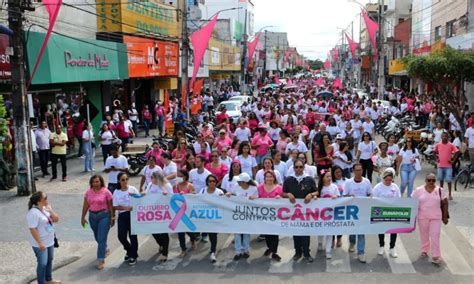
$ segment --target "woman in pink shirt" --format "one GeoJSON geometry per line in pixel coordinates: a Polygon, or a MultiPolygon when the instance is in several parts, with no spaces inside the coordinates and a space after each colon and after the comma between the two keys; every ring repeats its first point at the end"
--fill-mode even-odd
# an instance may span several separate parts
{"type": "Polygon", "coordinates": [[[84,228],[88,222],[94,234],[95,239],[98,244],[97,253],[97,263],[96,267],[100,270],[104,269],[105,259],[109,252],[107,245],[107,239],[110,227],[114,226],[115,219],[112,204],[112,193],[105,187],[105,183],[103,177],[99,175],[95,175],[90,178],[89,183],[90,187],[86,192],[84,197],[82,213],[81,224],[84,228]],[[89,211],[89,222],[86,221],[86,216],[89,211]]]}
{"type": "MultiPolygon", "coordinates": [[[[257,186],[259,198],[274,198],[278,199],[281,198],[282,191],[282,187],[277,184],[276,176],[274,172],[269,170],[264,173],[264,183],[257,186]]],[[[264,256],[270,256],[271,254],[272,259],[277,261],[281,261],[281,257],[277,253],[278,246],[279,242],[279,235],[265,235],[265,239],[267,247],[266,252],[265,250],[264,256]]]]}
{"type": "Polygon", "coordinates": [[[261,128],[259,128],[260,134],[256,134],[254,138],[253,138],[251,142],[252,148],[256,150],[256,154],[255,158],[257,162],[257,165],[261,163],[265,157],[269,156],[269,149],[273,146],[273,142],[267,133],[267,128],[261,124],[261,128]]]}
{"type": "Polygon", "coordinates": [[[227,134],[226,130],[222,129],[219,131],[219,135],[217,139],[215,139],[215,141],[213,145],[214,148],[217,148],[218,151],[221,151],[223,146],[229,147],[232,145],[232,141],[227,135],[227,134]]]}
{"type": "Polygon", "coordinates": [[[178,144],[177,143],[177,148],[172,151],[172,161],[175,162],[178,168],[181,168],[184,164],[186,160],[187,148],[187,144],[185,139],[184,138],[180,138],[178,144]]]}
{"type": "Polygon", "coordinates": [[[418,213],[417,220],[420,233],[421,245],[421,257],[428,257],[428,253],[431,248],[432,257],[431,261],[435,264],[441,264],[440,240],[441,222],[447,225],[449,216],[443,216],[443,213],[440,207],[440,202],[447,203],[448,201],[446,192],[441,188],[436,185],[436,176],[433,172],[426,176],[425,185],[417,188],[413,193],[411,197],[419,200],[418,213]]]}
{"type": "Polygon", "coordinates": [[[229,172],[229,168],[223,163],[220,162],[219,155],[218,151],[214,150],[210,155],[211,159],[209,163],[205,166],[207,170],[209,170],[212,174],[216,176],[218,180],[218,182],[217,186],[220,186],[221,182],[225,175],[229,172]]]}

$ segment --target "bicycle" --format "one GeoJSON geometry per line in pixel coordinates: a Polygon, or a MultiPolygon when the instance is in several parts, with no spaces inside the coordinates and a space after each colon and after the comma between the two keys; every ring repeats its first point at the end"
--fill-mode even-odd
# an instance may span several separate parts
{"type": "Polygon", "coordinates": [[[474,167],[471,166],[473,165],[465,165],[456,176],[455,178],[455,182],[454,187],[455,191],[461,190],[465,190],[469,187],[470,188],[474,186],[474,177],[473,179],[474,167]]]}

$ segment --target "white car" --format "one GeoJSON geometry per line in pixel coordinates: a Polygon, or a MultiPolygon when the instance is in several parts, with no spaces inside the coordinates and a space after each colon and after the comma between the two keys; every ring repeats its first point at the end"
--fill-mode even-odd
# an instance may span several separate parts
{"type": "Polygon", "coordinates": [[[389,109],[391,105],[389,101],[383,100],[374,99],[373,101],[372,99],[372,103],[376,103],[377,107],[379,102],[380,102],[383,107],[385,111],[389,111],[387,110],[389,109]]]}
{"type": "Polygon", "coordinates": [[[240,106],[241,105],[245,102],[249,103],[251,99],[251,97],[249,96],[234,96],[228,99],[230,100],[227,101],[236,101],[240,102],[240,106]]]}
{"type": "Polygon", "coordinates": [[[241,107],[242,103],[240,101],[236,100],[237,101],[227,100],[229,101],[224,101],[220,103],[217,109],[216,115],[220,113],[223,106],[225,106],[228,115],[230,120],[235,123],[238,123],[238,121],[242,115],[241,111],[241,107]]]}

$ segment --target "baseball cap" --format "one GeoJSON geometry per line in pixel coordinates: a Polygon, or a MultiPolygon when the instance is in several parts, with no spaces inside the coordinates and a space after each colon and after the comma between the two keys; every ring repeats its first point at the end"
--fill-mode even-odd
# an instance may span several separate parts
{"type": "Polygon", "coordinates": [[[240,175],[236,177],[236,181],[238,182],[242,182],[246,183],[250,185],[256,185],[254,181],[253,181],[249,175],[250,174],[243,172],[245,173],[238,174],[240,175]]]}
{"type": "Polygon", "coordinates": [[[395,173],[395,171],[392,167],[388,167],[390,168],[387,168],[383,171],[382,176],[383,179],[385,179],[385,177],[390,176],[394,177],[395,173]]]}

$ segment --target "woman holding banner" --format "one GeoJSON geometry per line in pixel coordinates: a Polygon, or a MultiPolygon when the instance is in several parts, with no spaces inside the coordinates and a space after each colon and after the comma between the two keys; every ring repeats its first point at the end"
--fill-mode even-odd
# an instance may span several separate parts
{"type": "MultiPolygon", "coordinates": [[[[373,190],[373,197],[384,197],[386,198],[401,197],[400,189],[393,181],[395,175],[395,171],[392,167],[387,167],[381,174],[382,182],[376,185],[373,190]]],[[[390,234],[390,250],[389,250],[391,258],[397,258],[398,256],[395,250],[395,246],[397,234],[390,234]]],[[[378,234],[379,242],[379,246],[378,255],[383,255],[384,251],[384,234],[378,234]]]]}
{"type": "Polygon", "coordinates": [[[236,178],[242,173],[241,165],[239,160],[236,160],[232,161],[231,166],[229,173],[225,175],[223,179],[221,184],[221,188],[226,192],[233,192],[234,188],[238,185],[237,184],[236,178]]]}
{"type": "MultiPolygon", "coordinates": [[[[321,198],[326,198],[337,199],[340,194],[338,189],[336,185],[332,181],[332,175],[330,170],[324,169],[320,171],[320,176],[318,184],[318,189],[321,198]]],[[[325,251],[326,249],[326,259],[332,259],[332,254],[333,236],[329,235],[324,236],[326,246],[325,251]]],[[[317,248],[322,247],[322,240],[323,236],[318,236],[318,240],[319,244],[317,248]]]]}
{"type": "MultiPolygon", "coordinates": [[[[224,192],[219,188],[217,188],[217,184],[218,180],[217,177],[211,174],[207,176],[206,181],[206,187],[202,188],[202,189],[199,193],[199,194],[206,195],[212,195],[223,196],[224,192]]],[[[211,246],[210,251],[210,259],[212,263],[216,263],[216,257],[217,237],[217,233],[208,233],[209,238],[211,246]]]]}
{"type": "MultiPolygon", "coordinates": [[[[264,183],[258,185],[258,192],[259,198],[274,198],[278,199],[281,198],[282,192],[282,187],[277,182],[277,178],[275,172],[271,170],[266,170],[264,174],[263,173],[264,179],[264,183]]],[[[271,255],[271,258],[276,261],[281,261],[281,257],[277,253],[279,241],[279,235],[265,235],[265,239],[267,248],[264,254],[267,257],[271,255]]]]}
{"type": "MultiPolygon", "coordinates": [[[[189,175],[186,170],[180,169],[177,175],[177,184],[173,188],[173,194],[195,194],[195,189],[193,185],[189,181],[189,175]]],[[[179,257],[185,257],[187,253],[186,241],[185,237],[186,233],[190,237],[192,248],[194,251],[196,248],[196,233],[188,233],[181,232],[183,233],[178,233],[178,237],[180,245],[182,251],[179,257]]]]}

